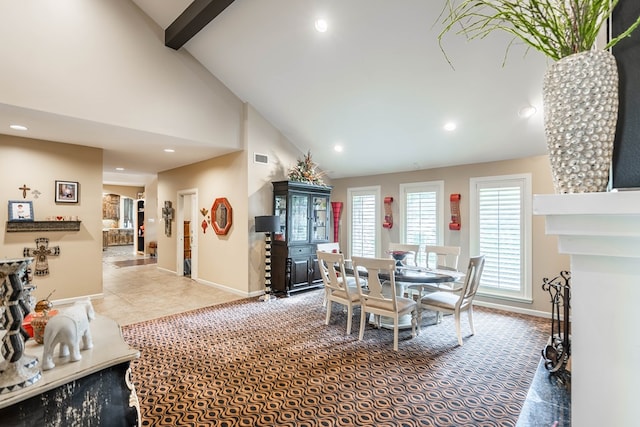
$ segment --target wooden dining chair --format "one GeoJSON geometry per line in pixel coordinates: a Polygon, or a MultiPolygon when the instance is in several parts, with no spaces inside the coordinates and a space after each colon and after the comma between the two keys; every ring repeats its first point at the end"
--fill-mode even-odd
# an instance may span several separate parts
{"type": "Polygon", "coordinates": [[[395,260],[388,258],[367,258],[354,256],[352,260],[356,282],[356,289],[360,292],[361,306],[361,314],[359,340],[363,340],[366,323],[367,313],[373,314],[376,325],[379,329],[381,322],[380,317],[384,316],[393,319],[394,343],[394,350],[398,352],[399,317],[411,313],[412,337],[416,336],[416,326],[420,330],[417,321],[417,303],[413,299],[402,297],[396,295],[395,271],[396,267],[395,260]],[[379,276],[381,272],[389,275],[389,280],[383,284],[379,276]],[[366,270],[366,291],[364,287],[364,278],[361,269],[366,270]]]}
{"type": "Polygon", "coordinates": [[[458,246],[444,246],[426,245],[425,248],[427,268],[446,270],[451,270],[458,271],[458,260],[462,249],[458,246]],[[432,253],[435,255],[435,264],[431,265],[429,264],[432,253]]]}
{"type": "Polygon", "coordinates": [[[463,342],[461,332],[460,318],[463,311],[467,311],[469,323],[471,330],[471,335],[475,334],[473,322],[473,301],[478,289],[485,262],[485,255],[479,256],[470,258],[470,260],[463,287],[459,293],[447,291],[441,291],[430,293],[420,299],[419,306],[419,313],[418,318],[421,319],[423,309],[433,310],[437,312],[436,322],[440,322],[441,317],[441,313],[445,313],[454,314],[456,326],[456,331],[459,345],[462,346],[463,342]]]}
{"type": "Polygon", "coordinates": [[[344,256],[340,253],[317,251],[317,257],[323,282],[325,287],[326,315],[325,324],[328,325],[330,320],[332,309],[332,301],[347,307],[347,321],[346,332],[348,336],[351,332],[353,308],[361,304],[360,294],[355,287],[355,280],[349,280],[345,273],[344,262],[344,256]]]}
{"type": "MultiPolygon", "coordinates": [[[[337,253],[341,253],[340,246],[338,242],[330,242],[326,243],[319,243],[316,245],[317,251],[337,253]]],[[[323,306],[326,306],[327,302],[327,296],[328,290],[325,286],[325,296],[323,302],[323,306]]],[[[353,277],[349,277],[350,285],[355,286],[355,280],[353,277]]]]}

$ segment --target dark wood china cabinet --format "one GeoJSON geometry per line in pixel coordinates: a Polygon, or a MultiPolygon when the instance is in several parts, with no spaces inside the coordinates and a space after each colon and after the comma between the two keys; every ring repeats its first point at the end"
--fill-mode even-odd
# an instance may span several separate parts
{"type": "Polygon", "coordinates": [[[330,201],[331,187],[290,181],[273,182],[274,194],[274,214],[280,218],[280,232],[274,233],[272,244],[271,269],[273,290],[278,293],[290,293],[323,286],[322,280],[317,265],[316,248],[318,243],[325,243],[329,241],[330,201]]]}

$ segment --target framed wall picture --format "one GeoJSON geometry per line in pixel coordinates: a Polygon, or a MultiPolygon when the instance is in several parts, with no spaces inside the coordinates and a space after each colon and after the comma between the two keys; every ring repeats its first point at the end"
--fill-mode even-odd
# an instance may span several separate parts
{"type": "Polygon", "coordinates": [[[79,203],[79,186],[78,182],[55,180],[55,203],[79,203]]]}
{"type": "Polygon", "coordinates": [[[32,201],[8,201],[8,217],[10,222],[34,222],[34,217],[33,206],[32,201]]]}

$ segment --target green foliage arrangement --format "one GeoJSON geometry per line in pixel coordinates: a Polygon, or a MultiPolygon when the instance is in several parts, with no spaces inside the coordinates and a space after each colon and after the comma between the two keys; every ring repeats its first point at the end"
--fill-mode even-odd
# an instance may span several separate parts
{"type": "Polygon", "coordinates": [[[325,186],[322,177],[323,173],[316,170],[316,165],[312,160],[310,150],[303,158],[298,160],[296,165],[289,170],[288,177],[290,181],[302,182],[321,186],[325,186]]]}
{"type": "MultiPolygon", "coordinates": [[[[465,35],[470,39],[484,38],[490,33],[497,30],[504,31],[514,36],[509,46],[518,39],[552,59],[557,60],[573,54],[590,50],[595,47],[597,38],[603,26],[611,15],[620,0],[447,0],[439,19],[444,27],[438,37],[443,54],[442,41],[445,34],[452,32],[465,35]]],[[[610,49],[622,39],[629,36],[640,24],[640,16],[634,23],[617,37],[609,41],[603,49],[610,49]]]]}

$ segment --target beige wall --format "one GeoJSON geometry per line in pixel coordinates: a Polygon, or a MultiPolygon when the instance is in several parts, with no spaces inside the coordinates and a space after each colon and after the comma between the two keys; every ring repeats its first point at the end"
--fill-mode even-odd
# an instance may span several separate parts
{"type": "Polygon", "coordinates": [[[0,248],[0,258],[22,258],[23,248],[35,248],[35,239],[41,237],[50,238],[49,246],[59,246],[61,255],[49,257],[50,275],[33,278],[33,284],[37,286],[36,298],[44,298],[55,289],[52,299],[58,300],[102,293],[102,149],[0,135],[0,169],[3,177],[0,181],[0,193],[5,197],[0,201],[6,205],[9,200],[32,200],[35,220],[44,220],[50,216],[79,216],[82,222],[79,232],[6,232],[7,208],[0,209],[0,227],[2,231],[2,244],[0,248]],[[55,204],[54,185],[55,179],[79,182],[79,204],[55,204]],[[23,199],[20,187],[25,184],[31,189],[23,199]],[[33,193],[36,189],[40,193],[37,199],[33,193]]]}
{"type": "Polygon", "coordinates": [[[297,160],[303,155],[299,150],[253,108],[247,104],[245,108],[246,122],[245,142],[248,166],[248,197],[249,255],[249,290],[253,293],[264,290],[265,274],[264,250],[265,244],[265,235],[261,233],[255,233],[255,216],[268,215],[273,215],[273,188],[271,182],[283,180],[287,178],[289,168],[295,165],[297,160]],[[254,153],[267,155],[269,160],[267,164],[254,163],[254,153]]]}
{"type": "MultiPolygon", "coordinates": [[[[199,212],[198,225],[192,229],[198,236],[198,280],[211,283],[241,293],[246,292],[248,280],[248,258],[247,247],[248,237],[246,184],[247,168],[244,152],[238,152],[158,174],[158,203],[160,209],[166,201],[171,201],[175,209],[178,209],[178,191],[196,189],[198,194],[197,209],[207,209],[210,216],[212,206],[216,198],[226,197],[232,208],[232,225],[227,235],[216,235],[209,224],[204,232],[200,224],[204,218],[199,212]]],[[[160,231],[158,237],[158,266],[171,271],[177,271],[176,261],[178,240],[178,228],[182,226],[174,220],[172,226],[173,233],[170,238],[160,231]]],[[[159,221],[158,230],[164,230],[164,221],[159,221]]]]}
{"type": "MultiPolygon", "coordinates": [[[[177,209],[178,192],[182,190],[196,190],[198,194],[198,210],[204,208],[210,211],[215,198],[227,197],[233,209],[233,225],[226,236],[217,236],[209,225],[205,234],[200,225],[204,217],[198,213],[199,220],[193,230],[198,234],[198,280],[218,286],[246,296],[261,294],[264,288],[264,235],[254,233],[254,216],[272,214],[272,204],[273,196],[271,182],[284,179],[289,169],[302,154],[276,129],[246,103],[243,108],[244,124],[242,134],[244,151],[209,160],[158,174],[158,209],[162,207],[164,200],[171,200],[177,209]],[[268,164],[257,164],[253,162],[254,153],[266,154],[269,158],[268,164]]],[[[176,272],[178,235],[175,231],[171,237],[164,236],[164,223],[160,220],[157,225],[159,245],[159,267],[176,272]]]]}
{"type": "MultiPolygon", "coordinates": [[[[460,268],[465,270],[470,255],[469,250],[469,178],[525,173],[532,173],[532,194],[553,194],[554,190],[547,155],[522,159],[467,165],[410,172],[333,180],[332,201],[341,201],[345,203],[345,211],[347,206],[347,189],[355,187],[381,186],[381,197],[394,196],[393,215],[396,220],[392,229],[381,228],[381,248],[386,248],[390,242],[400,242],[399,205],[399,184],[406,183],[443,180],[445,187],[446,209],[445,207],[444,241],[446,245],[461,246],[460,268]],[[462,227],[460,231],[448,230],[449,212],[448,196],[452,193],[461,193],[460,209],[462,227]]],[[[532,216],[532,275],[533,303],[529,304],[478,297],[478,300],[487,304],[506,305],[521,311],[550,312],[549,295],[541,289],[543,277],[554,277],[562,270],[569,269],[569,261],[567,256],[558,254],[556,237],[544,235],[544,218],[532,216]]],[[[340,242],[348,242],[348,212],[343,211],[341,218],[340,242]]]]}

